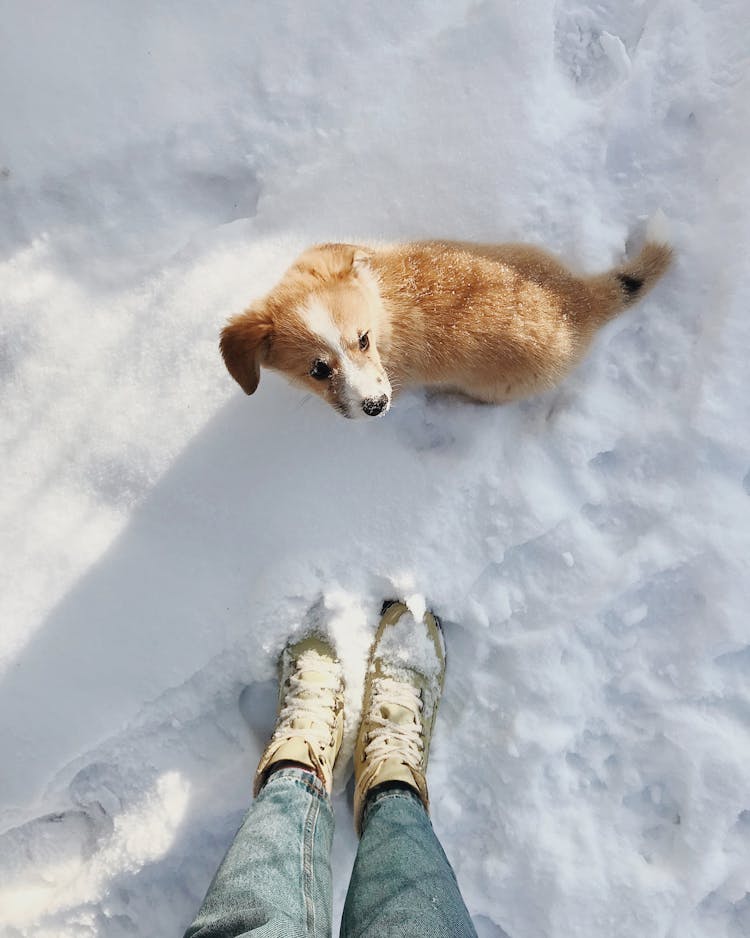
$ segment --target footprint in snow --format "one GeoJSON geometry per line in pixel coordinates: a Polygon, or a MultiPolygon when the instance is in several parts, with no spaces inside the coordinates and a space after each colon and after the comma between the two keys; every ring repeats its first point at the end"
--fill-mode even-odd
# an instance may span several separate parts
{"type": "Polygon", "coordinates": [[[94,853],[103,838],[107,837],[112,829],[112,822],[100,805],[93,805],[85,809],[74,809],[41,816],[9,830],[0,836],[0,882],[7,887],[17,880],[26,882],[30,873],[34,879],[45,881],[54,877],[60,868],[83,863],[94,853]]]}
{"type": "Polygon", "coordinates": [[[240,695],[239,709],[258,745],[262,749],[273,730],[275,723],[278,704],[278,684],[277,679],[255,682],[245,687],[240,695]]]}
{"type": "Polygon", "coordinates": [[[582,97],[595,97],[604,93],[627,78],[631,70],[631,60],[627,47],[620,37],[602,28],[590,12],[586,11],[565,14],[557,21],[555,33],[555,52],[558,63],[574,83],[577,91],[582,97]]]}

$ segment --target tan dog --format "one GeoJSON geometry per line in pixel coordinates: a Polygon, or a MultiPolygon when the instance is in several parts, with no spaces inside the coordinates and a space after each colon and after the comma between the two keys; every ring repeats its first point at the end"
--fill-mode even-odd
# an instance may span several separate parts
{"type": "Polygon", "coordinates": [[[555,384],[581,359],[598,328],[645,294],[668,267],[672,252],[666,244],[647,242],[636,259],[601,275],[587,276],[572,274],[555,258],[535,247],[515,244],[489,245],[431,240],[380,247],[363,247],[347,244],[323,244],[305,251],[268,295],[228,322],[222,333],[220,346],[228,371],[249,395],[257,389],[262,365],[281,372],[293,382],[317,394],[346,417],[376,416],[389,410],[393,395],[403,388],[419,384],[461,392],[481,402],[500,403],[545,390],[555,384]]]}

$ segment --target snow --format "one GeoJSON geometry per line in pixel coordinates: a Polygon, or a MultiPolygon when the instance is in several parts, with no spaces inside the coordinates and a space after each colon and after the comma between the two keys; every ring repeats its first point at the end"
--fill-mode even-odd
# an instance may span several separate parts
{"type": "Polygon", "coordinates": [[[377,643],[377,658],[381,660],[389,673],[398,673],[408,681],[410,677],[409,672],[414,672],[430,679],[438,679],[442,670],[442,661],[438,656],[432,634],[409,610],[403,613],[396,622],[386,628],[377,643]]]}
{"type": "MultiPolygon", "coordinates": [[[[396,698],[402,698],[413,703],[414,687],[421,688],[421,713],[424,720],[433,719],[434,707],[440,701],[444,670],[445,648],[439,633],[434,637],[422,620],[423,610],[416,617],[409,608],[393,623],[389,623],[373,644],[373,660],[369,667],[370,674],[374,676],[378,672],[387,675],[386,679],[373,679],[375,708],[385,702],[385,710],[391,710],[390,703],[398,702],[396,698]],[[435,641],[440,643],[441,651],[439,656],[435,641]],[[377,695],[382,695],[378,704],[377,695]]],[[[413,723],[413,706],[401,700],[396,710],[401,709],[401,716],[413,723]]],[[[387,742],[388,732],[381,735],[387,742]]]]}
{"type": "MultiPolygon", "coordinates": [[[[0,935],[40,938],[179,934],[191,919],[248,802],[255,766],[274,719],[276,657],[287,637],[302,631],[312,605],[328,616],[347,675],[347,741],[352,744],[367,652],[383,598],[405,597],[415,616],[428,604],[444,623],[449,665],[428,772],[434,822],[482,938],[541,936],[735,938],[750,932],[750,418],[748,395],[748,10],[742,0],[456,2],[95,4],[74,0],[64,5],[3,3],[0,36],[0,197],[1,567],[0,703],[0,935]],[[645,301],[607,327],[578,371],[548,395],[498,409],[413,392],[381,419],[353,424],[266,372],[254,397],[243,397],[219,360],[216,337],[225,319],[271,287],[298,250],[315,241],[439,236],[537,242],[592,272],[621,259],[627,240],[661,208],[677,253],[676,266],[645,301]]],[[[354,851],[347,766],[341,765],[336,798],[335,915],[340,913],[354,851]]]]}

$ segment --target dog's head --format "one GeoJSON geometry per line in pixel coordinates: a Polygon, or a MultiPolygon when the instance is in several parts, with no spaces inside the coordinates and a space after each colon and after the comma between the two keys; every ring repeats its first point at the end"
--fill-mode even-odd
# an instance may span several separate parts
{"type": "Polygon", "coordinates": [[[253,394],[259,382],[261,365],[279,371],[292,381],[319,395],[345,417],[376,416],[387,411],[391,404],[392,389],[378,352],[378,344],[385,319],[375,276],[369,266],[367,251],[350,245],[329,244],[312,248],[299,257],[279,283],[265,298],[228,322],[221,335],[220,349],[228,370],[247,394],[253,394]]]}

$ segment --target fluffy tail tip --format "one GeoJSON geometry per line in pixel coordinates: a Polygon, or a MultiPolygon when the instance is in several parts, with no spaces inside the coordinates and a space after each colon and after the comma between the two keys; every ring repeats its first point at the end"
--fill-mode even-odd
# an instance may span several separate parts
{"type": "Polygon", "coordinates": [[[645,242],[637,256],[623,265],[616,274],[625,303],[627,304],[643,296],[657,281],[669,267],[673,257],[673,251],[667,239],[667,230],[666,219],[663,212],[659,211],[648,221],[645,242]]]}

